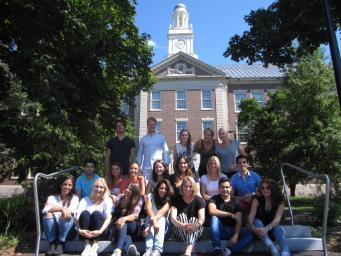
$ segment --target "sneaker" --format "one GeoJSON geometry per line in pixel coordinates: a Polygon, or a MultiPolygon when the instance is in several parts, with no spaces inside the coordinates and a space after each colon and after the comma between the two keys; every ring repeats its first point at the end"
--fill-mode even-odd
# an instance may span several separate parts
{"type": "Polygon", "coordinates": [[[222,249],[222,254],[223,256],[227,256],[231,255],[231,251],[227,248],[223,248],[225,249],[222,249]]]}
{"type": "Polygon", "coordinates": [[[122,252],[120,249],[116,248],[113,253],[112,256],[121,256],[122,252]]]}
{"type": "Polygon", "coordinates": [[[97,242],[93,243],[93,245],[91,246],[91,250],[90,255],[93,256],[97,256],[99,251],[99,246],[97,242]]]}
{"type": "Polygon", "coordinates": [[[158,250],[154,250],[151,255],[152,256],[161,256],[161,252],[158,250]]]}
{"type": "Polygon", "coordinates": [[[132,244],[133,245],[130,245],[128,249],[127,256],[137,256],[137,251],[136,246],[132,244]]]}
{"type": "Polygon", "coordinates": [[[55,250],[54,254],[57,255],[62,255],[63,253],[63,244],[58,243],[55,250]]]}
{"type": "Polygon", "coordinates": [[[85,246],[84,250],[82,251],[81,256],[90,256],[91,254],[91,249],[92,249],[91,245],[87,243],[85,246]]]}
{"type": "Polygon", "coordinates": [[[153,251],[151,248],[147,250],[146,251],[143,255],[144,256],[151,256],[153,252],[153,251]]]}
{"type": "Polygon", "coordinates": [[[56,247],[54,243],[50,243],[48,251],[46,253],[47,255],[51,255],[55,254],[56,247]]]}

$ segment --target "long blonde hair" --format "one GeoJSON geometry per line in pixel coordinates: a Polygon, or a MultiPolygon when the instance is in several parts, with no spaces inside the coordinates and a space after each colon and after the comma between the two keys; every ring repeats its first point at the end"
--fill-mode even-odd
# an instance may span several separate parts
{"type": "Polygon", "coordinates": [[[210,177],[209,166],[211,162],[215,160],[217,162],[218,176],[222,175],[221,174],[221,167],[219,158],[216,156],[211,156],[207,162],[206,169],[207,167],[207,176],[210,177]]]}
{"type": "Polygon", "coordinates": [[[104,178],[101,178],[101,177],[97,179],[94,183],[92,187],[91,193],[90,196],[91,201],[94,197],[94,191],[95,185],[99,182],[101,182],[103,185],[105,189],[104,193],[103,194],[102,200],[103,200],[107,197],[109,197],[110,193],[110,191],[108,187],[107,183],[104,178]]]}

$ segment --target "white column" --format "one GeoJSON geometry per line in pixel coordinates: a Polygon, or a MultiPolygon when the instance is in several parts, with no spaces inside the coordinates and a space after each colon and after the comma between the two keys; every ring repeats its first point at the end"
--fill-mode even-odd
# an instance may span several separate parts
{"type": "Polygon", "coordinates": [[[141,91],[140,96],[140,114],[139,133],[139,141],[146,133],[147,135],[147,119],[148,101],[148,92],[141,91]]]}
{"type": "Polygon", "coordinates": [[[220,87],[219,87],[215,89],[216,107],[216,116],[217,130],[218,130],[222,127],[226,129],[228,128],[228,113],[227,94],[227,88],[225,85],[221,84],[220,87]]]}

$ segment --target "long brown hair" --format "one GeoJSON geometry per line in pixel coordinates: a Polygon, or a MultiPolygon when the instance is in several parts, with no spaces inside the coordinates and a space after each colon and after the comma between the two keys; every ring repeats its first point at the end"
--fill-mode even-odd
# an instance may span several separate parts
{"type": "Polygon", "coordinates": [[[264,178],[261,183],[260,185],[260,189],[261,188],[263,184],[268,184],[271,190],[271,201],[272,207],[277,206],[284,202],[285,200],[284,196],[277,182],[270,178],[264,178]]]}
{"type": "Polygon", "coordinates": [[[112,166],[118,166],[120,170],[120,179],[122,176],[122,169],[123,171],[122,165],[118,162],[113,162],[115,163],[111,164],[111,168],[107,171],[105,179],[108,185],[109,189],[112,189],[115,183],[115,180],[112,174],[112,166]]]}
{"type": "Polygon", "coordinates": [[[166,179],[162,179],[164,180],[159,181],[153,191],[155,202],[157,209],[159,209],[166,203],[170,202],[171,198],[172,197],[174,193],[173,188],[169,180],[166,179]],[[158,192],[159,189],[162,184],[165,184],[167,189],[167,193],[165,197],[163,198],[161,198],[158,192]]]}
{"type": "Polygon", "coordinates": [[[188,160],[187,156],[182,156],[178,157],[174,165],[174,166],[175,184],[178,188],[182,181],[181,174],[181,172],[179,168],[180,161],[183,159],[187,163],[188,167],[186,171],[185,172],[185,176],[188,176],[194,178],[194,174],[191,167],[189,159],[188,160]]]}
{"type": "Polygon", "coordinates": [[[75,190],[74,184],[75,186],[75,180],[73,176],[71,175],[69,175],[64,178],[60,184],[59,190],[59,194],[61,194],[61,191],[63,183],[67,180],[70,180],[72,183],[72,188],[70,192],[68,193],[67,198],[66,207],[69,207],[71,202],[71,200],[74,194],[74,188],[75,190]]]}
{"type": "Polygon", "coordinates": [[[155,172],[156,164],[161,163],[164,168],[163,177],[164,179],[168,179],[169,177],[169,169],[165,162],[162,160],[156,160],[153,165],[152,173],[152,177],[154,182],[157,182],[157,176],[155,172]]]}
{"type": "Polygon", "coordinates": [[[121,198],[121,202],[119,204],[120,209],[121,207],[122,212],[122,216],[125,216],[132,213],[134,209],[137,205],[139,202],[141,198],[140,189],[138,184],[131,183],[127,185],[126,190],[129,186],[131,193],[131,195],[128,201],[128,203],[126,207],[122,208],[121,205],[122,201],[124,197],[121,198]]]}
{"type": "Polygon", "coordinates": [[[187,150],[187,154],[190,155],[192,150],[192,138],[190,133],[188,129],[186,128],[185,128],[181,130],[179,136],[179,140],[181,144],[182,140],[181,142],[181,136],[183,132],[187,132],[188,136],[188,139],[186,145],[187,150]]]}

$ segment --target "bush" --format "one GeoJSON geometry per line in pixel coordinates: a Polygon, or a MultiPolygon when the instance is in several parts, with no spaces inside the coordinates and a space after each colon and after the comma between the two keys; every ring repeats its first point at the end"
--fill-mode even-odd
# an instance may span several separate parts
{"type": "Polygon", "coordinates": [[[0,198],[0,233],[7,235],[10,233],[14,234],[26,231],[29,228],[34,228],[35,220],[34,205],[32,197],[24,195],[19,195],[9,198],[0,198]]]}
{"type": "Polygon", "coordinates": [[[16,237],[10,236],[0,235],[0,254],[2,255],[3,252],[10,248],[15,247],[16,247],[19,242],[19,241],[16,237]]]}
{"type": "MultiPolygon", "coordinates": [[[[327,222],[327,226],[331,227],[332,226],[336,226],[341,216],[341,208],[338,203],[334,202],[335,201],[330,201],[327,222]]],[[[322,225],[324,210],[323,202],[324,202],[322,198],[318,198],[320,199],[317,199],[314,205],[314,209],[312,212],[312,223],[315,227],[319,226],[323,226],[322,225]]]]}

